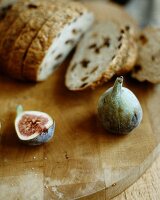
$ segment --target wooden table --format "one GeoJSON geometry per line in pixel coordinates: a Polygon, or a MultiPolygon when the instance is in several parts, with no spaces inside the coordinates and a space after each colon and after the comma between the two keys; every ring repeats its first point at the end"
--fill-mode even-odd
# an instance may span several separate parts
{"type": "MultiPolygon", "coordinates": [[[[148,168],[158,154],[160,147],[160,128],[159,124],[160,112],[159,102],[160,96],[160,85],[154,86],[145,84],[141,84],[129,78],[125,77],[125,86],[132,90],[136,94],[142,105],[144,113],[143,119],[141,125],[126,137],[116,137],[106,133],[99,123],[96,114],[97,101],[100,95],[107,89],[113,85],[112,81],[94,91],[88,91],[81,93],[75,93],[68,91],[64,85],[64,78],[69,59],[46,81],[40,84],[31,84],[21,83],[11,80],[6,77],[0,76],[0,87],[1,91],[0,104],[0,121],[2,121],[2,128],[0,132],[0,200],[57,200],[61,199],[68,200],[106,200],[125,190],[130,185],[148,168]],[[18,104],[22,104],[26,110],[37,110],[45,112],[53,116],[56,121],[56,132],[53,140],[49,143],[43,146],[35,148],[22,145],[16,137],[13,123],[15,118],[15,109],[18,104]]],[[[158,177],[160,165],[160,157],[148,172],[140,180],[119,196],[114,199],[119,200],[124,199],[131,200],[159,200],[160,194],[158,190],[159,185],[158,177]]],[[[93,9],[101,16],[101,12],[105,5],[100,5],[98,10],[98,5],[94,5],[93,9]]]]}
{"type": "Polygon", "coordinates": [[[153,164],[150,169],[148,169],[144,175],[135,183],[125,191],[121,194],[114,198],[113,200],[159,200],[160,198],[160,161],[160,157],[158,157],[156,161],[153,164]]]}
{"type": "MultiPolygon", "coordinates": [[[[137,153],[138,141],[140,141],[141,153],[141,159],[145,160],[145,154],[145,150],[154,146],[147,146],[150,141],[152,145],[152,140],[144,140],[141,130],[148,130],[148,122],[146,117],[147,111],[143,103],[144,113],[144,120],[140,127],[136,129],[134,133],[129,135],[122,140],[108,134],[98,126],[98,121],[94,128],[98,134],[90,134],[91,128],[95,121],[94,118],[88,118],[85,128],[85,134],[81,134],[81,138],[76,136],[74,131],[76,127],[79,127],[79,121],[73,120],[75,115],[72,116],[72,109],[62,114],[66,116],[60,115],[60,108],[67,106],[69,101],[72,108],[75,106],[74,111],[77,109],[76,105],[86,105],[85,108],[91,110],[85,110],[80,107],[79,112],[88,116],[96,106],[97,98],[109,85],[107,84],[101,87],[96,90],[81,94],[73,94],[64,88],[64,84],[63,76],[58,76],[64,74],[65,68],[65,63],[61,69],[56,72],[54,76],[49,78],[46,82],[35,85],[19,84],[18,82],[10,80],[5,77],[0,76],[0,80],[1,96],[0,101],[1,109],[0,118],[2,121],[2,128],[0,134],[0,195],[0,200],[60,200],[56,196],[60,197],[61,193],[66,191],[64,200],[73,200],[75,195],[77,200],[84,199],[81,194],[82,189],[88,189],[86,193],[93,191],[92,196],[86,196],[85,200],[107,200],[104,189],[98,185],[97,180],[99,178],[95,172],[99,173],[104,171],[97,167],[97,160],[93,160],[99,156],[96,144],[103,148],[100,153],[107,156],[101,160],[107,170],[107,159],[111,165],[113,160],[119,164],[126,164],[128,169],[131,163],[137,159],[137,153]],[[15,117],[15,108],[18,103],[23,103],[25,109],[33,109],[45,111],[55,117],[57,124],[56,132],[53,140],[49,143],[43,146],[35,148],[22,145],[18,140],[15,134],[13,122],[15,117]],[[109,155],[109,146],[106,140],[112,141],[114,138],[114,144],[119,142],[119,145],[115,145],[114,152],[117,152],[121,141],[122,146],[132,146],[125,141],[135,141],[133,148],[135,149],[134,154],[129,154],[123,150],[127,149],[123,147],[117,157],[113,155],[112,151],[109,155]],[[71,124],[66,122],[69,111],[73,121],[75,122],[70,129],[71,124]],[[88,94],[92,101],[93,105],[87,107],[88,94]],[[43,99],[44,90],[48,94],[48,98],[43,99]],[[101,189],[94,188],[95,182],[101,189]],[[63,94],[65,94],[66,101],[63,100],[63,94]],[[75,104],[75,100],[80,102],[82,103],[75,104]],[[71,168],[74,174],[70,174],[71,168]],[[146,142],[143,146],[141,142],[146,142]],[[93,193],[101,190],[101,195],[99,192],[93,193]],[[70,198],[65,198],[68,194],[70,198]],[[127,161],[123,159],[127,157],[127,161]],[[67,190],[69,186],[71,189],[67,190]]],[[[139,173],[136,177],[137,182],[114,200],[159,200],[160,192],[158,189],[160,185],[160,156],[157,161],[153,164],[152,168],[138,180],[138,176],[144,172],[139,173]]],[[[160,109],[159,105],[160,85],[153,87],[149,84],[143,93],[143,84],[138,84],[135,88],[134,80],[126,79],[125,85],[133,88],[143,104],[140,94],[147,100],[150,105],[150,112],[156,104],[154,117],[153,126],[156,130],[155,135],[151,132],[149,136],[155,136],[159,144],[159,118],[160,109]]],[[[130,183],[126,185],[126,181],[121,184],[117,183],[115,188],[115,180],[109,179],[106,183],[111,184],[110,195],[118,194],[117,189],[121,188],[121,191],[134,182],[130,179],[130,183]]],[[[111,173],[114,171],[109,172],[113,177],[118,178],[127,171],[124,167],[123,174],[111,173]]],[[[130,176],[132,177],[136,175],[135,171],[131,171],[130,176]]],[[[139,166],[139,159],[136,163],[136,167],[139,166]]],[[[148,164],[152,164],[152,158],[148,164]]],[[[145,139],[149,137],[145,134],[145,139]]],[[[103,173],[101,178],[104,179],[103,173]]],[[[128,180],[127,176],[124,180],[128,180]]]]}

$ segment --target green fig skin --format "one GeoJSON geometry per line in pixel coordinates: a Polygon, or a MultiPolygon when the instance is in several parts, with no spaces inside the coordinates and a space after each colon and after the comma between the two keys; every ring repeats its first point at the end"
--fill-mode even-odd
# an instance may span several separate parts
{"type": "Polygon", "coordinates": [[[105,129],[110,133],[116,134],[119,135],[128,134],[140,124],[142,119],[143,113],[141,106],[138,100],[134,94],[128,89],[124,87],[122,87],[123,81],[123,77],[118,77],[115,82],[114,86],[110,88],[99,98],[98,105],[98,116],[100,121],[105,129]]]}

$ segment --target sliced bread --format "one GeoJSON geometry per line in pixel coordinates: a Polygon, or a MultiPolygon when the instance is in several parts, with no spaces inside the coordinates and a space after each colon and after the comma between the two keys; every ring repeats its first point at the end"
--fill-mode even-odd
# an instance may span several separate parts
{"type": "MultiPolygon", "coordinates": [[[[5,71],[10,75],[13,77],[20,79],[24,79],[22,77],[22,64],[27,51],[35,37],[36,37],[39,31],[46,22],[53,14],[57,8],[57,7],[50,3],[39,6],[37,4],[33,3],[32,4],[32,8],[34,5],[34,11],[30,13],[30,17],[29,19],[25,24],[23,28],[20,32],[20,33],[14,42],[13,43],[15,44],[8,46],[10,47],[9,52],[7,56],[3,56],[3,61],[5,58],[5,71]],[[47,14],[46,11],[46,10],[48,10],[47,14]],[[14,60],[14,64],[13,66],[13,62],[14,60]]],[[[27,10],[23,12],[27,12],[27,10]]]]}
{"type": "MultiPolygon", "coordinates": [[[[42,7],[45,7],[44,6],[44,2],[39,0],[36,1],[36,5],[35,2],[33,5],[33,0],[21,0],[16,3],[7,14],[3,21],[0,24],[0,49],[1,54],[0,59],[1,64],[6,66],[6,58],[8,62],[8,54],[12,51],[12,47],[14,44],[17,38],[18,38],[22,31],[27,25],[30,19],[34,16],[37,11],[36,6],[42,11],[42,7]]],[[[43,12],[44,12],[44,8],[43,8],[43,12]]]]}
{"type": "Polygon", "coordinates": [[[138,53],[138,46],[136,41],[129,33],[129,48],[127,54],[126,60],[123,66],[119,71],[117,74],[120,75],[130,71],[133,69],[137,61],[138,53]]]}
{"type": "Polygon", "coordinates": [[[159,67],[160,59],[160,29],[158,28],[153,28],[149,27],[145,29],[144,29],[140,35],[139,40],[139,54],[136,67],[135,67],[133,72],[132,75],[135,78],[140,81],[148,81],[152,83],[159,83],[160,81],[160,71],[159,67]]]}
{"type": "Polygon", "coordinates": [[[15,41],[19,35],[30,19],[30,11],[29,13],[27,9],[27,11],[21,14],[14,22],[10,27],[8,31],[4,34],[3,28],[2,31],[4,35],[1,39],[0,44],[0,50],[1,54],[0,55],[0,62],[2,66],[4,71],[7,71],[6,62],[8,59],[8,55],[11,51],[12,47],[13,46],[15,41]]]}
{"type": "Polygon", "coordinates": [[[138,24],[123,8],[123,7],[118,5],[114,3],[108,2],[107,3],[96,1],[86,1],[86,4],[84,0],[85,5],[89,8],[87,9],[89,9],[93,11],[98,21],[102,21],[106,22],[107,21],[111,21],[116,23],[123,27],[128,27],[130,28],[130,32],[134,38],[138,38],[137,37],[139,33],[139,29],[138,24]],[[103,15],[102,13],[103,10],[103,15]]]}
{"type": "Polygon", "coordinates": [[[113,22],[97,22],[85,35],[80,42],[78,46],[75,54],[66,73],[66,78],[65,83],[68,89],[73,90],[83,90],[89,87],[93,88],[102,83],[111,79],[113,75],[117,74],[121,72],[125,72],[129,71],[131,67],[127,68],[127,65],[124,65],[127,63],[129,46],[130,44],[128,31],[124,29],[120,29],[120,26],[113,22]]]}
{"type": "Polygon", "coordinates": [[[23,63],[23,67],[22,74],[25,79],[35,81],[42,81],[46,79],[57,67],[57,66],[61,64],[68,54],[77,43],[84,32],[86,32],[93,22],[94,18],[92,13],[87,10],[84,6],[76,2],[69,1],[64,3],[57,12],[55,12],[54,16],[50,19],[47,22],[42,28],[32,43],[27,53],[23,63]]]}
{"type": "MultiPolygon", "coordinates": [[[[19,18],[20,13],[27,9],[27,8],[26,4],[23,4],[19,2],[20,3],[16,3],[16,5],[12,6],[14,5],[8,5],[9,7],[7,8],[11,10],[10,11],[6,13],[7,14],[3,16],[3,20],[1,21],[0,22],[0,48],[1,48],[3,41],[9,30],[12,30],[12,28],[11,28],[14,23],[17,19],[18,16],[19,18]]],[[[3,5],[2,3],[1,7],[3,5]]]]}
{"type": "Polygon", "coordinates": [[[3,15],[3,19],[4,20],[0,21],[0,37],[1,39],[5,37],[3,36],[6,35],[7,31],[11,28],[12,24],[16,21],[20,14],[27,10],[31,10],[33,9],[32,5],[34,5],[35,1],[36,1],[36,5],[38,2],[42,3],[42,0],[22,0],[16,1],[17,0],[10,1],[6,0],[2,0],[0,4],[0,8],[3,9],[1,10],[6,9],[10,11],[5,13],[7,14],[3,15]]]}
{"type": "Polygon", "coordinates": [[[17,35],[17,21],[12,26],[12,30],[9,30],[9,32],[3,41],[12,41],[9,43],[3,42],[4,51],[8,52],[10,56],[8,60],[6,58],[4,54],[0,57],[3,62],[3,66],[4,70],[11,76],[18,79],[23,79],[35,81],[41,81],[46,79],[54,70],[55,66],[61,63],[75,45],[83,33],[90,27],[93,22],[94,18],[92,13],[87,10],[82,4],[70,1],[68,2],[64,0],[57,1],[53,0],[47,1],[41,0],[37,1],[30,6],[34,10],[32,16],[27,14],[27,9],[22,15],[23,17],[18,17],[16,21],[20,19],[22,22],[20,23],[21,31],[19,27],[17,35]],[[33,5],[38,2],[43,2],[44,6],[41,6],[42,11],[42,15],[35,15],[36,6],[33,5]],[[53,11],[51,8],[50,2],[52,6],[57,8],[53,11]],[[46,10],[51,13],[46,13],[46,10]],[[26,22],[27,15],[28,17],[26,22]],[[26,18],[24,19],[24,15],[26,18]]]}

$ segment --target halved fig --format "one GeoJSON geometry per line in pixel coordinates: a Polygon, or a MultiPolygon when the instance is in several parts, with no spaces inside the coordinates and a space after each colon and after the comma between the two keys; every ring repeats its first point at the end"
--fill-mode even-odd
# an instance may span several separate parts
{"type": "Polygon", "coordinates": [[[25,143],[29,145],[39,145],[43,143],[47,142],[53,137],[55,129],[55,121],[47,114],[43,112],[37,111],[23,111],[23,108],[20,104],[17,108],[17,115],[15,121],[15,128],[18,138],[25,143]]]}

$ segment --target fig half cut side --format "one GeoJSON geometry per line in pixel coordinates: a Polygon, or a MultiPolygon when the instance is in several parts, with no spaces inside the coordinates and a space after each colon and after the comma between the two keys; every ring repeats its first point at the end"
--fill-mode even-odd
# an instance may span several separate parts
{"type": "Polygon", "coordinates": [[[37,111],[23,111],[23,108],[20,104],[17,108],[17,116],[15,120],[15,128],[18,138],[22,141],[30,145],[39,145],[43,143],[47,142],[53,137],[55,129],[55,121],[47,114],[43,112],[37,111]]]}

